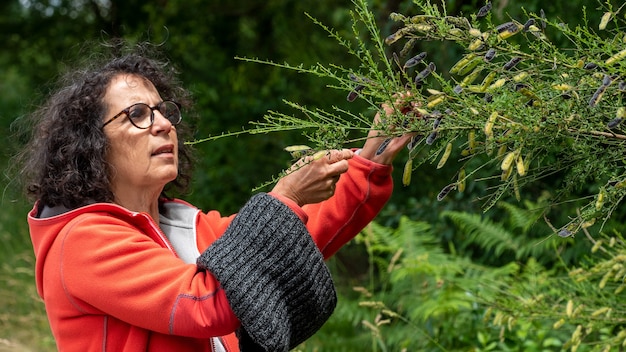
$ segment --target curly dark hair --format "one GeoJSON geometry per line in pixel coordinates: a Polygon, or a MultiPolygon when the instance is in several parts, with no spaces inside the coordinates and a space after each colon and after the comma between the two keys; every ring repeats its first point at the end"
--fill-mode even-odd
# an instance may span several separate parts
{"type": "MultiPolygon", "coordinates": [[[[134,45],[132,52],[120,53],[119,47],[116,55],[108,55],[97,58],[89,57],[90,62],[82,68],[61,76],[59,89],[49,97],[45,103],[31,115],[35,122],[33,137],[23,153],[24,163],[21,172],[27,195],[47,206],[61,205],[72,209],[94,202],[112,202],[114,198],[110,185],[111,166],[105,161],[110,144],[101,127],[106,109],[104,95],[113,77],[119,74],[136,74],[151,81],[164,100],[172,100],[178,102],[184,110],[189,109],[191,104],[190,93],[182,87],[176,72],[168,62],[157,59],[159,53],[147,49],[149,45],[134,45]]],[[[177,127],[179,154],[178,178],[166,186],[167,190],[173,187],[184,193],[189,185],[192,163],[190,149],[184,144],[186,128],[184,119],[177,127]]]]}

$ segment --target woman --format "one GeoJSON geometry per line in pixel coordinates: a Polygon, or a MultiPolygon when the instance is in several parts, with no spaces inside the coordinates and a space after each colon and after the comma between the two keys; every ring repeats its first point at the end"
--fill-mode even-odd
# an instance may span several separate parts
{"type": "Polygon", "coordinates": [[[373,130],[358,156],[350,150],[331,150],[323,157],[302,161],[269,192],[254,195],[237,214],[225,217],[214,211],[204,212],[180,200],[168,198],[163,191],[172,187],[184,188],[188,180],[190,159],[179,134],[185,131],[180,110],[189,107],[189,97],[167,65],[140,54],[127,54],[66,75],[62,87],[34,114],[38,123],[27,153],[23,174],[27,179],[28,193],[36,202],[27,219],[36,256],[36,277],[38,292],[43,298],[57,347],[62,351],[285,351],[298,345],[318,330],[332,313],[337,300],[332,281],[324,262],[372,220],[390,196],[392,186],[390,164],[411,136],[395,137],[383,153],[375,153],[382,140],[373,130]]]}

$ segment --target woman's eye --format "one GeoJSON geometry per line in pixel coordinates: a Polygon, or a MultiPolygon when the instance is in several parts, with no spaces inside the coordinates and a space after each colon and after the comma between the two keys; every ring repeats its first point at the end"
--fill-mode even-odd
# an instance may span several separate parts
{"type": "Polygon", "coordinates": [[[146,116],[146,109],[141,107],[135,107],[129,111],[129,117],[132,119],[140,119],[146,116]]]}

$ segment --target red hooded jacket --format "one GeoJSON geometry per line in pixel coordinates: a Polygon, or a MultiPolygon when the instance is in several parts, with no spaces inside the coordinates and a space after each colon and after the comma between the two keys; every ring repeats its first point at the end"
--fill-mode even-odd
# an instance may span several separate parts
{"type": "MultiPolygon", "coordinates": [[[[36,258],[36,282],[39,294],[44,300],[50,325],[59,351],[239,351],[237,338],[234,333],[240,323],[230,307],[223,290],[210,272],[198,270],[195,259],[223,233],[235,216],[223,217],[216,211],[205,213],[180,200],[164,201],[158,225],[148,214],[132,212],[116,204],[96,203],[73,210],[49,208],[47,215],[37,203],[27,217],[36,258]]],[[[328,258],[363,229],[378,213],[390,196],[392,188],[391,167],[374,163],[356,155],[349,162],[349,170],[340,177],[333,197],[321,203],[300,207],[287,199],[274,195],[290,207],[302,219],[324,257],[328,258]]]]}

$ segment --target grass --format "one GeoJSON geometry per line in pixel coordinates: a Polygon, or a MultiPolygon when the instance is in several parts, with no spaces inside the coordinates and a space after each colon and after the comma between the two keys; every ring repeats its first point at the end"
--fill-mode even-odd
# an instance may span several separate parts
{"type": "Polygon", "coordinates": [[[26,216],[29,206],[23,202],[14,202],[4,199],[0,202],[3,210],[0,214],[0,266],[0,352],[7,351],[55,351],[56,347],[47,320],[44,305],[36,290],[34,272],[35,259],[26,224],[26,216]]]}

